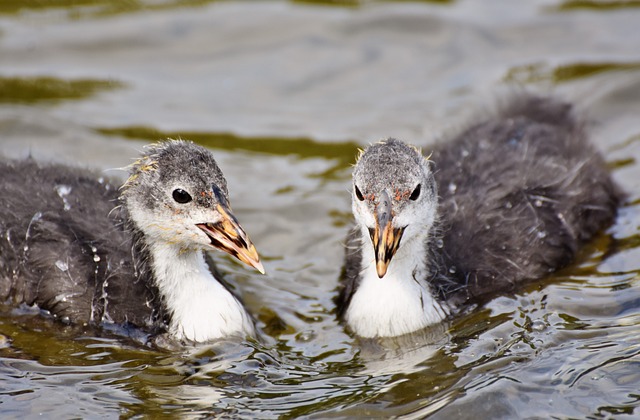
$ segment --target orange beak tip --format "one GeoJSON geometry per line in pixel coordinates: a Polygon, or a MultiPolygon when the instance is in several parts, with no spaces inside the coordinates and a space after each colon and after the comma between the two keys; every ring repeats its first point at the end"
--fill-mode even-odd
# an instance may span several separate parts
{"type": "Polygon", "coordinates": [[[388,265],[381,261],[378,261],[376,265],[376,270],[379,278],[383,278],[385,275],[387,271],[388,265]]]}

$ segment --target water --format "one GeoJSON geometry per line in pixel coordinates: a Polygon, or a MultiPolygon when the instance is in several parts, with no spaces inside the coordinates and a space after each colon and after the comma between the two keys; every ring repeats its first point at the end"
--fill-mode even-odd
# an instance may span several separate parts
{"type": "Polygon", "coordinates": [[[640,174],[640,10],[631,2],[511,1],[403,2],[163,2],[58,1],[54,2],[0,2],[0,153],[63,162],[99,169],[104,177],[118,177],[144,144],[167,136],[193,139],[212,149],[228,180],[233,209],[262,256],[268,276],[261,276],[216,253],[231,282],[237,285],[264,335],[262,342],[222,342],[200,347],[159,350],[147,348],[112,331],[53,322],[30,308],[2,308],[0,319],[0,412],[3,418],[68,417],[204,416],[277,417],[388,417],[485,418],[638,416],[640,377],[639,186],[640,174]],[[614,225],[585,248],[574,265],[546,279],[463,314],[416,337],[372,342],[351,337],[336,320],[333,301],[350,214],[350,168],[359,147],[391,135],[424,147],[446,137],[502,99],[505,92],[523,89],[554,93],[575,102],[592,116],[593,139],[629,196],[614,225]]]}

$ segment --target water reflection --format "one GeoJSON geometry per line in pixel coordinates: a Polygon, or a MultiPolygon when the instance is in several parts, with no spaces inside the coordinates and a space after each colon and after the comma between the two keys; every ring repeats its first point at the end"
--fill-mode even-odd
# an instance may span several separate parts
{"type": "Polygon", "coordinates": [[[627,71],[640,70],[640,62],[596,62],[584,63],[575,63],[557,66],[553,68],[543,63],[537,63],[514,67],[510,69],[504,79],[507,82],[512,82],[524,84],[535,83],[548,82],[556,84],[569,82],[581,78],[588,77],[602,73],[609,72],[627,71]]]}
{"type": "MultiPolygon", "coordinates": [[[[57,9],[65,12],[70,19],[93,18],[107,17],[116,15],[133,13],[143,11],[147,12],[186,8],[202,7],[211,4],[224,2],[221,0],[166,0],[162,1],[142,0],[113,1],[105,0],[49,0],[45,2],[34,0],[15,1],[9,0],[2,0],[0,4],[0,14],[15,14],[26,11],[44,11],[52,9],[57,9]]],[[[345,7],[357,7],[366,5],[372,1],[368,0],[289,0],[294,3],[313,5],[345,7]]],[[[399,0],[405,1],[444,4],[452,3],[454,0],[399,0]]],[[[398,0],[375,0],[379,2],[392,1],[398,2],[398,0]]]]}
{"type": "Polygon", "coordinates": [[[174,132],[165,132],[149,127],[136,126],[138,127],[99,128],[95,130],[103,135],[122,136],[128,138],[146,140],[152,142],[158,139],[171,138],[183,138],[191,140],[209,148],[222,150],[254,152],[285,156],[292,155],[301,159],[318,158],[335,160],[337,164],[313,176],[324,179],[330,179],[335,178],[336,173],[348,167],[355,161],[355,157],[359,147],[358,143],[351,141],[324,143],[307,138],[288,138],[264,137],[248,138],[226,133],[213,133],[184,131],[174,132]]]}
{"type": "Polygon", "coordinates": [[[61,11],[67,14],[69,18],[73,19],[102,17],[135,12],[174,9],[178,8],[202,6],[221,1],[219,0],[171,0],[159,2],[139,0],[116,1],[102,0],[49,0],[45,2],[34,0],[17,1],[6,0],[0,2],[0,13],[7,14],[15,14],[26,11],[44,11],[53,9],[61,11]]]}
{"type": "Polygon", "coordinates": [[[561,2],[555,9],[562,11],[567,11],[584,9],[589,10],[602,11],[619,9],[634,8],[640,7],[640,1],[634,0],[605,1],[591,0],[569,0],[561,2]]]}
{"type": "Polygon", "coordinates": [[[56,103],[65,100],[80,100],[87,99],[102,91],[124,88],[126,84],[113,80],[76,79],[68,80],[52,77],[46,77],[0,77],[0,103],[19,104],[56,103]]]}

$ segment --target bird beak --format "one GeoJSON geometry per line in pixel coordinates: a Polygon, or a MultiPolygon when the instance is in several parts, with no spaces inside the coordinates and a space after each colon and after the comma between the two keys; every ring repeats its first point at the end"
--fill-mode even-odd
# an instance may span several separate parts
{"type": "Polygon", "coordinates": [[[266,274],[255,247],[235,217],[231,212],[228,206],[217,204],[216,210],[221,216],[221,220],[216,223],[204,223],[196,225],[201,229],[209,236],[212,246],[235,257],[245,263],[258,270],[261,274],[266,274]]]}
{"type": "Polygon", "coordinates": [[[376,224],[374,229],[370,231],[371,238],[373,243],[376,261],[376,270],[379,278],[383,278],[391,261],[399,246],[401,238],[405,228],[393,228],[392,224],[393,216],[391,210],[391,202],[386,192],[383,192],[375,211],[376,219],[376,224]]]}

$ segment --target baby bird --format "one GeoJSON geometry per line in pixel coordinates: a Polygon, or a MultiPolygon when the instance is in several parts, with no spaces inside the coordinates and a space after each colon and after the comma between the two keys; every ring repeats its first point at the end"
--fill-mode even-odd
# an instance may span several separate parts
{"type": "Polygon", "coordinates": [[[255,329],[252,319],[241,303],[224,284],[218,273],[210,271],[204,251],[216,249],[228,253],[264,273],[257,251],[231,211],[226,181],[212,154],[207,150],[190,142],[172,140],[150,146],[145,154],[131,165],[129,178],[120,189],[109,182],[86,171],[59,165],[40,165],[30,159],[23,161],[0,161],[0,280],[0,298],[16,304],[34,305],[65,322],[84,324],[116,323],[140,328],[153,334],[168,333],[173,339],[190,342],[203,342],[233,335],[254,336],[255,329]]]}
{"type": "Polygon", "coordinates": [[[344,270],[338,302],[339,315],[350,330],[361,337],[383,337],[403,335],[442,321],[468,302],[482,300],[526,282],[543,277],[571,262],[582,245],[614,220],[621,194],[609,175],[602,158],[588,142],[583,122],[576,118],[570,105],[548,98],[526,96],[513,99],[496,117],[474,125],[456,137],[437,146],[428,159],[416,149],[397,140],[389,139],[370,146],[359,158],[353,173],[352,208],[356,224],[348,235],[344,270]]]}

